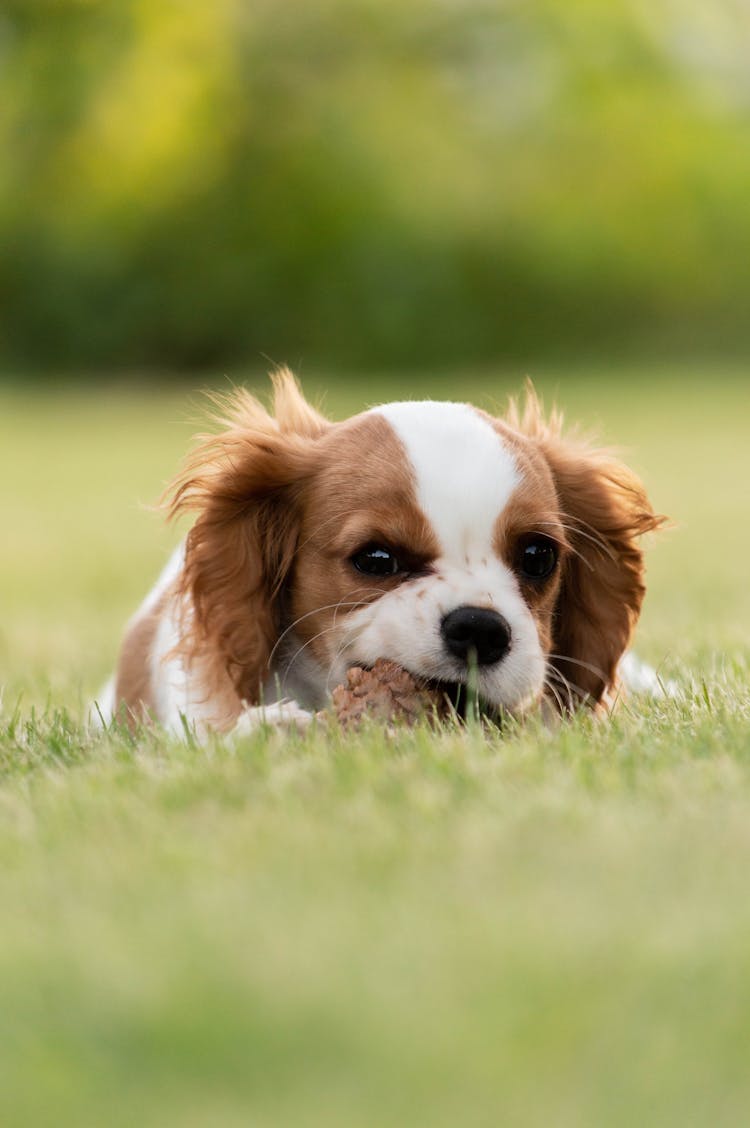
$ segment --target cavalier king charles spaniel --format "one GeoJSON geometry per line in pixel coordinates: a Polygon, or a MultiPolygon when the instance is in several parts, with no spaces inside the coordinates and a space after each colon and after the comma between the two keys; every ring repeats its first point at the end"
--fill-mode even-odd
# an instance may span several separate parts
{"type": "Polygon", "coordinates": [[[531,387],[522,409],[513,401],[502,419],[463,403],[426,401],[386,403],[342,422],[330,422],[307,403],[290,371],[274,375],[275,396],[272,414],[244,389],[233,394],[219,433],[203,440],[170,490],[171,514],[193,513],[195,522],[127,629],[115,675],[99,704],[101,718],[152,719],[174,731],[249,731],[260,722],[304,725],[354,665],[369,667],[382,658],[393,660],[419,679],[455,694],[472,679],[481,705],[488,714],[522,714],[537,706],[563,714],[583,705],[600,710],[611,696],[645,595],[640,537],[660,525],[638,478],[609,452],[563,432],[559,414],[546,418],[531,387]]]}

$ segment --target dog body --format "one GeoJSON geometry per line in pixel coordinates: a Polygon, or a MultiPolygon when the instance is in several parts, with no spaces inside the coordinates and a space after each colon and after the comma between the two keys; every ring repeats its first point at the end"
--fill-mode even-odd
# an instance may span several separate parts
{"type": "Polygon", "coordinates": [[[546,421],[531,390],[523,412],[513,403],[503,420],[461,403],[409,402],[384,405],[340,423],[329,422],[307,403],[290,373],[277,373],[272,415],[245,391],[235,394],[219,433],[203,441],[172,488],[171,512],[197,514],[192,529],[128,628],[115,677],[101,713],[154,719],[171,729],[247,730],[260,721],[300,724],[326,701],[349,667],[389,658],[423,680],[453,689],[473,678],[484,707],[520,714],[543,703],[563,713],[582,705],[600,707],[617,682],[617,671],[638,617],[644,593],[640,535],[660,525],[636,476],[609,453],[563,435],[559,416],[546,421]]]}

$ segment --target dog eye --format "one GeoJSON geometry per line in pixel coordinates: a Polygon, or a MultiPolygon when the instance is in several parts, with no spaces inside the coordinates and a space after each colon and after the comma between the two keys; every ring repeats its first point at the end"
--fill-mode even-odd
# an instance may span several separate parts
{"type": "Polygon", "coordinates": [[[552,573],[557,565],[558,555],[556,545],[547,538],[535,537],[525,541],[520,548],[518,558],[518,567],[524,577],[534,580],[540,580],[548,578],[552,573]]]}
{"type": "Polygon", "coordinates": [[[357,570],[367,575],[378,577],[387,577],[396,575],[402,570],[399,560],[389,549],[376,545],[369,545],[352,556],[351,561],[357,570]]]}

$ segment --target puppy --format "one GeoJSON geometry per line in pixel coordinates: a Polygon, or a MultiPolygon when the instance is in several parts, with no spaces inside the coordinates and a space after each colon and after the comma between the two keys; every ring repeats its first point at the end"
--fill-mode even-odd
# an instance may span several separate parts
{"type": "Polygon", "coordinates": [[[640,537],[663,522],[653,511],[639,479],[608,452],[563,434],[560,415],[545,419],[532,389],[500,419],[466,404],[427,401],[391,403],[333,424],[307,403],[289,370],[275,373],[273,414],[243,389],[233,394],[220,433],[203,440],[170,490],[171,514],[195,514],[193,527],[127,629],[115,675],[99,707],[105,720],[116,714],[134,722],[150,718],[175,731],[249,731],[259,722],[304,724],[353,665],[371,666],[380,658],[392,659],[419,678],[454,692],[472,677],[485,710],[521,714],[537,706],[565,713],[579,707],[601,708],[617,685],[618,669],[639,615],[645,590],[640,537]]]}

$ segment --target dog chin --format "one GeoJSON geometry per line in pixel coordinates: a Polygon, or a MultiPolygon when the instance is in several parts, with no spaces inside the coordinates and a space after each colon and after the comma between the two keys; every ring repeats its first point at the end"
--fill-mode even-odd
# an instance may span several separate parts
{"type": "Polygon", "coordinates": [[[503,719],[511,717],[520,718],[539,706],[541,690],[530,692],[525,696],[510,703],[490,699],[480,691],[472,692],[465,681],[428,680],[427,684],[433,691],[443,695],[459,718],[465,720],[472,710],[470,703],[474,701],[473,710],[481,718],[489,721],[498,727],[502,726],[503,719]]]}
{"type": "MultiPolygon", "coordinates": [[[[451,677],[437,677],[427,676],[414,669],[403,666],[414,679],[417,685],[428,690],[449,707],[449,711],[463,722],[473,715],[500,727],[504,718],[521,716],[539,703],[541,690],[536,690],[526,694],[523,698],[509,702],[491,698],[480,688],[471,686],[471,679],[466,674],[458,673],[451,677]]],[[[372,663],[355,663],[365,668],[372,668],[372,663]]]]}
{"type": "Polygon", "coordinates": [[[539,704],[543,686],[542,680],[534,676],[535,671],[529,670],[525,677],[498,677],[496,672],[491,677],[479,670],[474,673],[465,669],[446,671],[446,675],[428,676],[421,675],[416,671],[410,670],[413,676],[434,691],[444,694],[460,716],[465,716],[468,703],[473,700],[480,715],[498,723],[503,716],[522,716],[539,704]]]}

